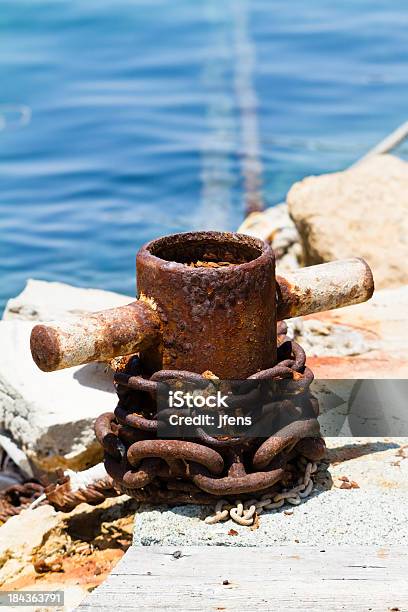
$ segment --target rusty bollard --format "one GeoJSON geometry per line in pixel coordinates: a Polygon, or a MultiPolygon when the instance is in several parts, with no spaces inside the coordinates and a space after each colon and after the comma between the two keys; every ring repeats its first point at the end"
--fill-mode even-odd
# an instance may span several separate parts
{"type": "Polygon", "coordinates": [[[195,232],[162,237],[147,244],[137,254],[138,291],[140,300],[128,305],[58,323],[41,324],[34,327],[31,338],[31,349],[34,361],[42,371],[51,371],[95,361],[107,361],[118,356],[141,352],[154,369],[184,369],[201,372],[210,367],[218,376],[242,378],[274,364],[276,359],[276,321],[366,301],[373,293],[373,279],[369,267],[362,259],[354,258],[295,270],[285,278],[275,278],[274,253],[267,243],[245,235],[215,232],[195,232]],[[205,267],[190,267],[186,264],[198,261],[218,261],[236,264],[217,268],[205,267]]]}
{"type": "Polygon", "coordinates": [[[300,455],[311,461],[321,459],[325,449],[317,419],[319,406],[309,390],[314,375],[306,365],[304,350],[285,335],[284,319],[362,302],[370,298],[373,292],[373,275],[364,260],[356,258],[296,270],[284,278],[275,276],[274,252],[266,242],[244,235],[218,232],[194,232],[163,237],[146,244],[137,254],[137,278],[138,300],[126,306],[55,323],[36,325],[32,331],[31,348],[34,360],[43,371],[50,371],[94,361],[107,361],[115,357],[131,355],[124,370],[115,374],[119,402],[114,412],[101,415],[96,422],[96,434],[105,451],[105,466],[115,487],[141,501],[177,503],[211,503],[219,497],[275,492],[278,485],[288,485],[297,474],[290,462],[300,455]],[[173,379],[202,383],[209,372],[220,379],[286,381],[270,407],[270,423],[281,414],[280,427],[271,434],[244,439],[210,435],[198,427],[194,439],[158,439],[157,395],[159,383],[173,379]],[[297,417],[285,421],[287,414],[297,417]]]}

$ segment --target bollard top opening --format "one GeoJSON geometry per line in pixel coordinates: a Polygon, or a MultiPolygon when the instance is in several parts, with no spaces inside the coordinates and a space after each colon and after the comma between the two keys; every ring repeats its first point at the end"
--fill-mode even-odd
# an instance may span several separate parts
{"type": "Polygon", "coordinates": [[[146,244],[141,250],[160,260],[184,265],[186,269],[205,269],[207,264],[222,264],[218,269],[228,268],[233,265],[240,265],[255,261],[267,253],[271,251],[269,245],[261,240],[242,234],[223,232],[189,232],[165,236],[146,244]]]}

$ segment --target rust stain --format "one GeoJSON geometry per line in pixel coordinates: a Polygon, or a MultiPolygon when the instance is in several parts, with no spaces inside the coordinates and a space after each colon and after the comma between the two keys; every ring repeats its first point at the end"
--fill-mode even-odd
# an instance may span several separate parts
{"type": "Polygon", "coordinates": [[[308,358],[308,363],[315,373],[316,378],[325,379],[357,379],[361,378],[374,379],[382,378],[386,379],[405,378],[408,374],[408,359],[395,356],[378,351],[373,352],[362,356],[352,356],[336,357],[320,356],[308,358]]]}
{"type": "Polygon", "coordinates": [[[48,571],[42,574],[38,574],[35,570],[33,564],[30,568],[24,575],[6,583],[0,587],[0,591],[29,589],[34,586],[38,587],[40,584],[42,588],[50,590],[55,584],[67,586],[72,585],[82,586],[85,590],[91,590],[104,582],[111,571],[124,554],[125,550],[115,549],[108,549],[104,550],[96,550],[88,557],[82,557],[78,555],[61,559],[61,568],[56,571],[48,571]]]}
{"type": "Polygon", "coordinates": [[[151,372],[162,369],[185,370],[200,373],[208,369],[209,364],[216,375],[223,379],[244,378],[276,363],[276,344],[275,267],[273,250],[263,241],[239,234],[218,232],[193,232],[163,237],[144,245],[137,255],[138,294],[148,295],[155,303],[163,324],[163,341],[161,345],[141,352],[141,359],[151,372]]]}

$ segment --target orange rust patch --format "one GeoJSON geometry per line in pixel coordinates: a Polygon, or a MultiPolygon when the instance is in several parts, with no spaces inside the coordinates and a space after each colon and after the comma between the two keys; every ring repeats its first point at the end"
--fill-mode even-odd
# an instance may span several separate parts
{"type": "Polygon", "coordinates": [[[308,357],[307,364],[314,372],[315,378],[326,379],[357,379],[361,378],[372,379],[380,378],[385,379],[405,378],[408,374],[408,360],[400,357],[394,357],[379,351],[372,351],[374,352],[359,356],[330,357],[326,356],[308,357]]]}
{"type": "Polygon", "coordinates": [[[62,583],[67,586],[74,585],[81,586],[87,590],[91,590],[101,584],[122,557],[125,551],[120,549],[109,548],[104,550],[94,550],[91,555],[85,557],[80,555],[75,555],[61,559],[62,569],[58,571],[50,571],[39,575],[35,570],[31,563],[29,571],[25,574],[12,581],[8,581],[0,587],[0,591],[9,590],[14,590],[29,589],[35,585],[44,585],[45,589],[56,583],[60,585],[62,583]]]}

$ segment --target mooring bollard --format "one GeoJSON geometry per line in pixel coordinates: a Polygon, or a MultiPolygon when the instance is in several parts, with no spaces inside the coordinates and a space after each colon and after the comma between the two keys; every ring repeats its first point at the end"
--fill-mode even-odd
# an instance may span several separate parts
{"type": "Polygon", "coordinates": [[[285,336],[286,328],[283,319],[359,303],[369,299],[373,292],[373,278],[368,265],[358,258],[328,263],[294,271],[285,278],[275,276],[274,250],[263,241],[241,234],[214,232],[196,232],[163,237],[146,244],[137,254],[137,284],[139,299],[126,306],[61,322],[37,325],[32,331],[31,348],[34,360],[43,371],[50,371],[94,361],[106,361],[115,357],[134,355],[115,376],[119,401],[114,413],[101,414],[96,423],[96,434],[105,451],[105,466],[116,488],[142,501],[177,503],[212,503],[216,499],[237,495],[277,493],[277,485],[291,486],[298,475],[294,466],[300,454],[312,462],[320,459],[325,450],[317,419],[319,406],[308,390],[314,376],[305,363],[306,357],[300,346],[285,336]],[[226,435],[215,437],[197,426],[193,439],[157,439],[158,424],[156,399],[159,385],[168,380],[201,384],[209,379],[283,381],[268,413],[262,415],[272,423],[281,415],[280,425],[273,434],[239,439],[226,435]],[[290,421],[282,419],[291,414],[290,421]]]}
{"type": "Polygon", "coordinates": [[[31,349],[34,361],[42,371],[52,371],[94,361],[107,361],[115,357],[141,352],[149,362],[154,362],[155,368],[184,369],[201,372],[210,367],[220,377],[246,377],[260,369],[273,365],[276,360],[276,321],[363,302],[370,298],[374,289],[372,274],[364,259],[354,258],[303,268],[275,279],[274,253],[267,243],[244,235],[214,232],[198,232],[175,235],[157,239],[144,246],[137,255],[138,288],[139,300],[131,304],[58,323],[41,324],[34,327],[31,338],[31,349]],[[206,263],[223,262],[221,267],[190,267],[198,261],[206,263]],[[233,353],[240,353],[239,361],[233,353]]]}

